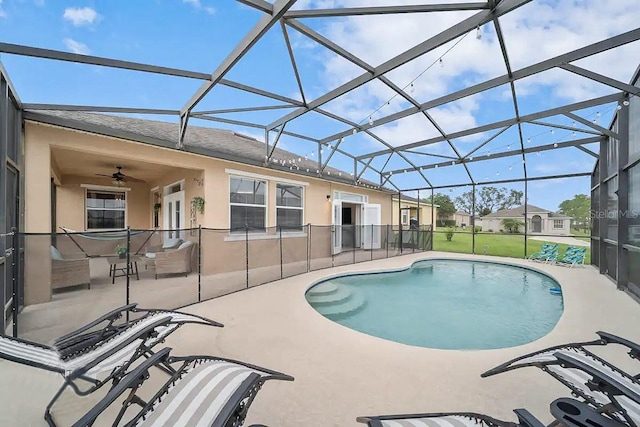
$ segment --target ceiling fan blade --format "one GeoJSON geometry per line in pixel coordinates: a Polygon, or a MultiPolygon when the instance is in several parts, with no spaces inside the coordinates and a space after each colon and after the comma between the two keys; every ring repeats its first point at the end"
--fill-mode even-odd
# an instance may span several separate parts
{"type": "Polygon", "coordinates": [[[102,174],[96,174],[94,175],[106,177],[113,178],[113,176],[112,175],[102,174]]]}
{"type": "Polygon", "coordinates": [[[143,180],[138,178],[132,177],[128,175],[124,175],[123,177],[126,181],[142,183],[146,183],[147,182],[143,180]]]}

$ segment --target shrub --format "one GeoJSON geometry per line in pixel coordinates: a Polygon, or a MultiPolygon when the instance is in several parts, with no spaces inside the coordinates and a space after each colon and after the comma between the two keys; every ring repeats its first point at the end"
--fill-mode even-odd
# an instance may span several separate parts
{"type": "Polygon", "coordinates": [[[487,231],[491,233],[493,232],[493,229],[488,229],[487,231]]]}
{"type": "Polygon", "coordinates": [[[456,227],[456,223],[455,220],[439,220],[440,225],[446,227],[456,227]]]}
{"type": "Polygon", "coordinates": [[[454,235],[455,234],[453,229],[451,228],[449,228],[446,232],[446,237],[447,241],[452,241],[452,239],[454,235]]]}
{"type": "Polygon", "coordinates": [[[516,219],[512,219],[506,218],[508,219],[503,219],[501,222],[507,232],[512,233],[519,233],[520,227],[524,226],[524,222],[516,219]]]}
{"type": "Polygon", "coordinates": [[[474,228],[474,232],[477,233],[478,233],[482,231],[482,227],[480,226],[475,226],[474,228]]]}

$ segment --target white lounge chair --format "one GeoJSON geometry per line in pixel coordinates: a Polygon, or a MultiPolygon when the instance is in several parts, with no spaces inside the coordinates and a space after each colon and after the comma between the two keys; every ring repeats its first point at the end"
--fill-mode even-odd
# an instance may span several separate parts
{"type": "Polygon", "coordinates": [[[640,427],[640,375],[630,375],[589,351],[585,347],[598,345],[619,344],[628,348],[630,357],[640,360],[640,345],[620,337],[604,332],[597,332],[601,339],[593,341],[556,346],[516,358],[486,372],[480,376],[485,377],[523,367],[534,366],[543,370],[569,388],[573,394],[612,418],[633,427],[640,427]]]}
{"type": "Polygon", "coordinates": [[[170,348],[164,348],[142,363],[127,375],[91,410],[75,423],[72,427],[89,427],[112,404],[126,393],[120,410],[112,424],[114,426],[158,427],[163,426],[181,427],[200,426],[223,427],[241,426],[251,404],[265,381],[272,379],[293,381],[293,377],[267,369],[232,360],[210,356],[170,357],[170,348]],[[152,367],[160,367],[162,372],[169,373],[169,380],[146,402],[137,395],[138,390],[150,376],[149,371],[152,367]],[[130,416],[127,412],[134,403],[141,407],[130,416]],[[129,421],[121,422],[126,417],[129,421]]]}
{"type": "Polygon", "coordinates": [[[115,310],[71,333],[59,338],[50,346],[0,334],[0,358],[61,374],[65,381],[45,409],[45,420],[51,425],[55,425],[51,412],[53,405],[67,387],[71,387],[76,394],[83,396],[89,394],[111,381],[120,379],[135,360],[154,354],[152,348],[159,343],[183,324],[190,323],[212,326],[224,326],[219,323],[197,316],[181,312],[164,310],[139,310],[132,304],[115,310]],[[136,320],[119,324],[114,322],[127,312],[139,313],[143,316],[136,320]]]}

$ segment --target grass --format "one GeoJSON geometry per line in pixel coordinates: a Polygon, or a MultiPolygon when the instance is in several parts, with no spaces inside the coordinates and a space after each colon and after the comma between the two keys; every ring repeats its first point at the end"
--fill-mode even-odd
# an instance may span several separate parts
{"type": "MultiPolygon", "coordinates": [[[[500,234],[484,233],[475,235],[475,254],[483,254],[486,245],[486,255],[520,258],[523,258],[524,252],[524,235],[500,234]]],[[[445,232],[434,232],[433,250],[446,252],[467,253],[472,253],[472,234],[469,232],[461,232],[455,232],[451,241],[447,241],[445,232]]],[[[527,256],[540,250],[544,242],[538,240],[528,239],[527,244],[527,256]]],[[[559,244],[559,252],[560,256],[565,252],[568,246],[567,244],[559,244]]],[[[585,264],[590,264],[590,248],[587,249],[585,264]]]]}

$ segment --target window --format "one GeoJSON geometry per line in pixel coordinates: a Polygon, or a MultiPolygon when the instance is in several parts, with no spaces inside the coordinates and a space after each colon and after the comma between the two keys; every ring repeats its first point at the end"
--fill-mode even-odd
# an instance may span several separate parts
{"type": "Polygon", "coordinates": [[[248,178],[230,177],[230,228],[232,232],[244,231],[246,226],[251,231],[265,231],[266,217],[266,191],[267,183],[263,181],[248,178]]]}
{"type": "Polygon", "coordinates": [[[554,229],[560,229],[564,228],[564,220],[556,220],[558,219],[554,220],[554,224],[553,225],[554,229]]]}
{"type": "Polygon", "coordinates": [[[87,190],[86,195],[86,230],[122,229],[126,227],[126,201],[125,192],[87,190]]]}
{"type": "Polygon", "coordinates": [[[302,230],[303,220],[303,187],[299,186],[278,183],[276,186],[276,225],[280,227],[284,230],[302,230]]]}
{"type": "Polygon", "coordinates": [[[402,212],[402,216],[401,223],[404,225],[408,225],[408,211],[405,209],[403,209],[402,212]]]}

